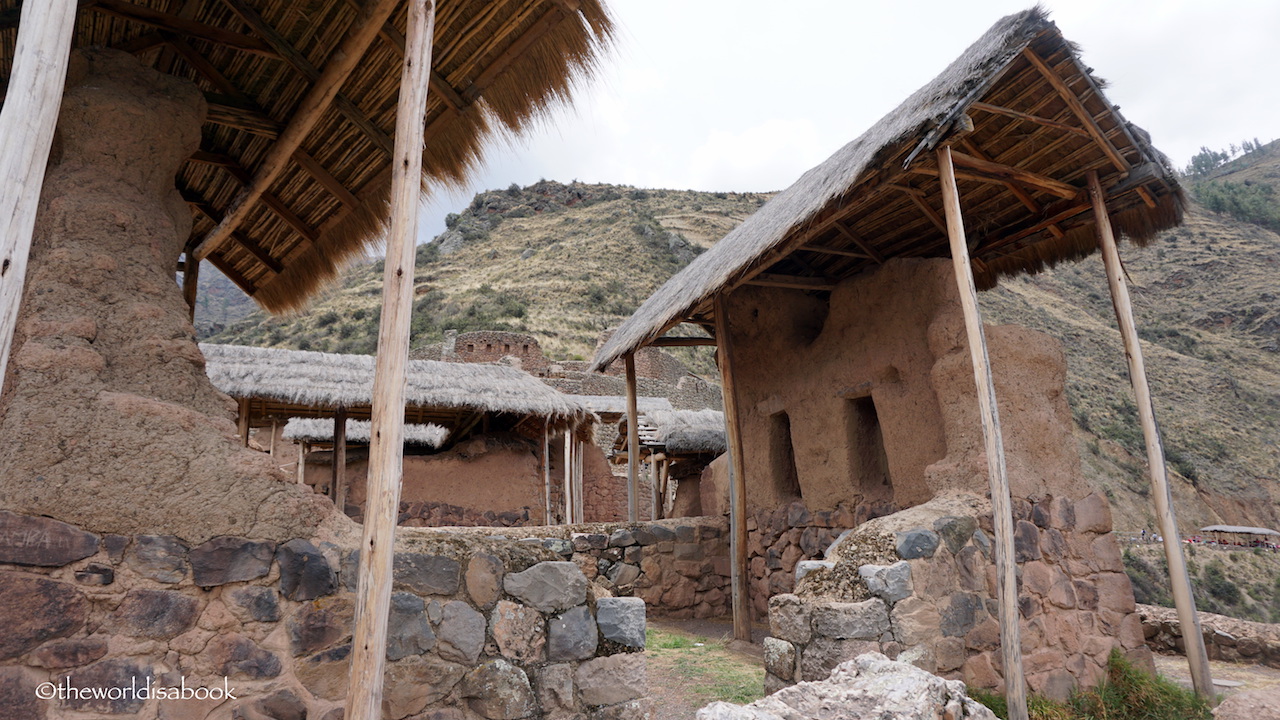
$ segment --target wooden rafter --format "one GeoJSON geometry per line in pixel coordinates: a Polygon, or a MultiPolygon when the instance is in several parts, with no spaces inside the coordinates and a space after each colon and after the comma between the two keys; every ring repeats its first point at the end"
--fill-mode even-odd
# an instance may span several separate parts
{"type": "Polygon", "coordinates": [[[696,337],[665,336],[656,338],[648,344],[657,347],[685,347],[708,346],[715,346],[717,342],[715,338],[707,337],[696,337]]]}
{"type": "Polygon", "coordinates": [[[1086,138],[1091,137],[1087,131],[1069,124],[1004,107],[981,102],[974,102],[968,108],[983,111],[988,113],[1001,115],[1018,119],[1061,130],[1086,138]]]}
{"type": "Polygon", "coordinates": [[[813,291],[831,292],[835,287],[835,282],[827,278],[779,275],[781,274],[759,273],[744,284],[756,286],[813,291]]]}
{"type": "Polygon", "coordinates": [[[838,221],[833,225],[839,234],[859,248],[878,264],[884,264],[885,259],[884,255],[871,245],[856,234],[843,222],[838,221]]]}
{"type": "Polygon", "coordinates": [[[278,138],[282,125],[255,108],[238,102],[232,97],[206,93],[208,112],[205,122],[241,130],[256,135],[273,139],[278,138]]]}
{"type": "Polygon", "coordinates": [[[1067,199],[1076,198],[1082,191],[1067,183],[1019,168],[983,159],[970,155],[953,151],[952,157],[956,165],[979,175],[989,177],[1001,182],[1012,182],[1027,186],[1067,199]]]}
{"type": "MultiPolygon", "coordinates": [[[[1039,203],[1017,184],[1006,180],[1005,186],[1028,210],[1034,213],[1040,213],[1042,208],[1039,203]]],[[[959,144],[967,150],[971,156],[990,161],[990,157],[969,138],[960,139],[959,144]]],[[[1048,230],[1057,238],[1065,237],[1065,232],[1057,225],[1051,225],[1048,230]]]]}
{"type": "Polygon", "coordinates": [[[270,58],[278,59],[279,55],[265,42],[240,33],[205,24],[176,15],[121,0],[95,0],[85,6],[87,9],[163,30],[168,31],[270,58]]]}
{"type": "MultiPolygon", "coordinates": [[[[263,19],[259,13],[242,0],[223,0],[221,1],[296,70],[313,83],[319,80],[321,72],[303,53],[299,51],[263,19]]],[[[389,135],[376,126],[356,105],[349,97],[339,92],[333,99],[333,103],[340,113],[360,129],[379,148],[388,154],[392,154],[393,142],[389,135]]]]}
{"type": "MultiPolygon", "coordinates": [[[[237,232],[231,237],[234,241],[251,255],[272,275],[278,274],[283,270],[283,266],[254,240],[243,233],[237,232]]],[[[192,190],[186,189],[181,191],[185,201],[216,224],[221,221],[221,213],[202,197],[192,190]]]]}
{"type": "Polygon", "coordinates": [[[369,46],[398,3],[394,0],[377,0],[366,5],[331,56],[320,76],[299,103],[296,111],[280,138],[269,148],[256,173],[248,184],[233,200],[222,222],[211,231],[195,250],[196,258],[202,258],[219,249],[247,218],[254,207],[264,196],[268,188],[285,169],[294,151],[299,148],[332,103],[343,83],[357,67],[369,46]]]}
{"type": "Polygon", "coordinates": [[[1058,74],[1036,53],[1029,46],[1021,52],[1050,84],[1084,126],[1088,133],[1107,156],[1115,167],[1122,172],[1128,172],[1130,165],[1106,136],[1080,100],[1070,89],[1058,74]]]}
{"type": "MultiPolygon", "coordinates": [[[[264,192],[261,196],[262,202],[301,235],[306,243],[314,242],[319,236],[319,232],[300,218],[277,196],[269,192],[264,192]]],[[[193,162],[215,165],[226,169],[237,181],[246,186],[252,181],[252,174],[232,158],[226,155],[198,150],[188,159],[193,162]]]]}
{"type": "Polygon", "coordinates": [[[924,192],[916,188],[897,184],[893,184],[889,186],[907,195],[910,199],[938,229],[945,233],[947,229],[946,223],[936,210],[926,202],[924,192]]]}
{"type": "Polygon", "coordinates": [[[860,251],[856,251],[819,245],[814,245],[810,244],[799,248],[799,250],[821,254],[853,258],[857,259],[874,260],[871,256],[864,252],[860,251]]]}
{"type": "Polygon", "coordinates": [[[257,288],[255,284],[247,278],[228,262],[219,256],[208,256],[207,260],[213,264],[216,268],[251,297],[256,293],[257,288]]]}

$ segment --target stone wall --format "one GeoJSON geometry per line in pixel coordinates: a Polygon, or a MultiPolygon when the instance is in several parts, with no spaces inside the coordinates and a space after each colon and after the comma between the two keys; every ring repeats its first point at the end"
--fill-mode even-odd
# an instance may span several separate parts
{"type": "MultiPolygon", "coordinates": [[[[770,599],[769,613],[772,636],[766,642],[767,688],[772,690],[802,680],[821,679],[840,662],[874,650],[974,687],[997,688],[1003,683],[989,504],[984,498],[957,494],[863,524],[838,543],[829,561],[802,566],[796,594],[780,594],[770,599]]],[[[1104,497],[1094,494],[1077,501],[1047,495],[1015,502],[1015,532],[1024,670],[1032,692],[1063,700],[1077,686],[1094,686],[1103,679],[1108,656],[1114,647],[1154,671],[1118,545],[1111,531],[1111,515],[1104,497]]]]}
{"type": "MultiPolygon", "coordinates": [[[[297,538],[281,543],[225,535],[192,547],[169,535],[96,535],[56,520],[0,512],[0,656],[0,714],[13,720],[126,716],[215,720],[298,717],[337,720],[347,688],[358,557],[353,544],[297,538]],[[131,682],[154,687],[230,688],[236,701],[119,696],[114,698],[36,697],[43,683],[75,687],[129,687],[131,682]]],[[[638,599],[605,597],[576,566],[537,544],[406,530],[397,547],[384,694],[384,717],[465,720],[558,717],[641,718],[645,694],[644,605],[638,599]]]]}
{"type": "MultiPolygon", "coordinates": [[[[1280,669],[1280,624],[1259,623],[1210,613],[1199,612],[1201,629],[1209,659],[1258,664],[1280,669]]],[[[1185,654],[1185,645],[1175,609],[1148,605],[1137,605],[1137,611],[1141,618],[1147,646],[1155,652],[1163,654],[1185,654]]]]}

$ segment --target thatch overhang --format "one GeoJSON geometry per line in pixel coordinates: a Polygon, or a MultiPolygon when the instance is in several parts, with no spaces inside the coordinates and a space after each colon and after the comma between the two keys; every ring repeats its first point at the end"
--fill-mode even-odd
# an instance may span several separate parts
{"type": "MultiPolygon", "coordinates": [[[[642,451],[649,453],[662,453],[669,457],[706,455],[715,457],[727,451],[724,416],[721,411],[707,409],[701,410],[665,410],[659,409],[641,413],[638,419],[637,434],[642,451]]],[[[623,416],[618,425],[618,437],[614,444],[615,457],[626,452],[628,419],[623,416]]]]}
{"type": "Polygon", "coordinates": [[[1146,133],[1128,122],[1101,92],[1102,84],[1081,61],[1077,48],[1063,37],[1044,10],[1038,7],[1001,19],[949,67],[864,133],[775,197],[659,289],[604,344],[591,362],[595,371],[656,340],[683,321],[714,329],[714,297],[745,284],[778,287],[827,295],[838,282],[898,257],[950,257],[934,150],[946,143],[952,148],[976,281],[981,288],[993,288],[999,276],[1038,271],[1058,262],[1088,256],[1097,248],[1085,174],[1096,170],[1106,193],[1108,209],[1116,231],[1139,245],[1181,222],[1185,197],[1166,158],[1152,146],[1146,133]]]}
{"type": "MultiPolygon", "coordinates": [[[[132,53],[155,70],[194,81],[205,93],[209,109],[200,148],[183,166],[176,181],[196,219],[186,254],[207,259],[272,313],[298,309],[351,258],[379,242],[388,213],[391,153],[407,18],[407,5],[379,0],[82,0],[72,45],[109,47],[132,53]],[[308,94],[336,76],[338,94],[309,113],[308,94]],[[330,72],[343,62],[346,48],[355,48],[359,61],[349,73],[330,72]],[[256,182],[265,182],[265,192],[249,202],[241,195],[256,182]],[[303,137],[295,151],[279,145],[287,136],[303,137]],[[271,171],[273,151],[283,168],[271,171]],[[357,39],[372,38],[366,49],[357,39]]],[[[597,59],[611,41],[612,22],[600,0],[438,0],[424,154],[424,184],[459,184],[480,159],[486,140],[508,138],[569,97],[576,84],[592,75],[597,59]]],[[[0,0],[0,99],[4,94],[12,67],[22,0],[0,0]]]]}
{"type": "MultiPolygon", "coordinates": [[[[335,424],[332,419],[312,418],[292,418],[285,424],[282,433],[284,439],[296,442],[303,441],[310,443],[333,443],[335,433],[335,424]]],[[[448,439],[449,430],[439,425],[431,424],[406,424],[404,428],[404,441],[406,445],[437,449],[448,439]]],[[[371,422],[357,420],[348,422],[345,429],[347,443],[368,444],[371,438],[371,422]]]]}
{"type": "MultiPolygon", "coordinates": [[[[207,373],[216,388],[247,405],[250,418],[331,418],[339,408],[345,408],[351,420],[370,420],[375,357],[240,346],[202,344],[207,373]]],[[[451,430],[451,443],[462,439],[488,416],[493,429],[517,429],[532,437],[547,429],[580,425],[591,417],[588,409],[522,371],[507,366],[418,360],[407,363],[405,422],[439,425],[451,430]]]]}

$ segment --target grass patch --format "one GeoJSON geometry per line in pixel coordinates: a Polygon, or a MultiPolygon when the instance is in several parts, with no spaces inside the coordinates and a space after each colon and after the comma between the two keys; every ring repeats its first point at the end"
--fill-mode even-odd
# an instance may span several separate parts
{"type": "MultiPolygon", "coordinates": [[[[1035,696],[1028,698],[1028,713],[1031,720],[1213,720],[1208,704],[1190,691],[1160,677],[1154,677],[1136,668],[1117,651],[1113,651],[1109,659],[1107,678],[1101,686],[1075,694],[1068,703],[1059,703],[1035,696]]],[[[1004,696],[981,690],[971,690],[969,696],[991,709],[999,718],[1008,718],[1004,696]]]]}
{"type": "Polygon", "coordinates": [[[650,628],[646,632],[646,655],[659,662],[670,662],[676,671],[685,681],[687,686],[703,705],[716,701],[746,704],[763,697],[764,670],[756,662],[727,651],[724,641],[650,628]]]}

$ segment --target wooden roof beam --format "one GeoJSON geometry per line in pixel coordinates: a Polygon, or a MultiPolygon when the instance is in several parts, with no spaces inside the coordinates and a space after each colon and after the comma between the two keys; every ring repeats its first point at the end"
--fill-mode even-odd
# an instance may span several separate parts
{"type": "Polygon", "coordinates": [[[925,200],[924,193],[918,189],[897,184],[891,184],[890,187],[907,195],[910,199],[925,215],[933,224],[933,225],[944,233],[948,232],[945,221],[925,200]]]}
{"type": "MultiPolygon", "coordinates": [[[[448,82],[445,78],[432,68],[429,78],[430,94],[428,101],[432,102],[438,99],[447,107],[455,112],[461,112],[468,104],[448,82]]],[[[379,32],[379,36],[384,40],[393,51],[402,56],[404,55],[406,46],[406,38],[392,23],[387,22],[379,32]]],[[[360,0],[344,0],[349,7],[359,10],[360,6],[360,0]]]]}
{"type": "Polygon", "coordinates": [[[658,347],[686,347],[709,346],[716,346],[717,342],[715,338],[707,337],[691,337],[669,336],[661,336],[648,343],[648,345],[658,347]]]}
{"type": "Polygon", "coordinates": [[[211,256],[206,259],[212,263],[215,267],[240,288],[244,292],[251,297],[256,293],[256,285],[233,267],[229,262],[218,256],[211,256]]]}
{"type": "Polygon", "coordinates": [[[1089,133],[1085,130],[1062,122],[1015,110],[982,102],[974,102],[969,107],[970,109],[983,111],[988,113],[1001,115],[1018,119],[1061,130],[1086,138],[1090,137],[1089,133]]]}
{"type": "Polygon", "coordinates": [[[280,56],[267,44],[255,38],[236,32],[198,22],[176,15],[121,0],[95,0],[85,5],[86,9],[114,16],[129,21],[203,40],[216,44],[278,60],[280,56]]]}
{"type": "MultiPolygon", "coordinates": [[[[312,83],[319,81],[321,72],[306,56],[295,48],[281,35],[263,19],[259,13],[242,0],[221,0],[224,4],[243,21],[287,62],[312,83]]],[[[339,92],[334,98],[333,104],[346,118],[364,132],[374,144],[388,154],[392,154],[393,140],[372,122],[347,96],[339,92]]]]}
{"type": "Polygon", "coordinates": [[[252,134],[273,139],[278,138],[282,125],[251,106],[247,106],[231,97],[207,93],[205,95],[208,107],[208,112],[205,122],[241,130],[252,134]]]}
{"type": "Polygon", "coordinates": [[[763,287],[770,287],[810,291],[829,292],[835,289],[835,282],[827,278],[795,276],[790,276],[766,273],[761,273],[748,280],[744,284],[763,287]]]}
{"type": "MultiPolygon", "coordinates": [[[[1010,181],[1003,182],[1008,189],[1029,211],[1039,214],[1042,209],[1039,203],[1017,184],[1010,181]]],[[[977,158],[990,161],[991,157],[987,155],[969,138],[964,138],[958,143],[967,150],[969,154],[977,158]]],[[[1065,237],[1065,232],[1057,225],[1051,225],[1048,230],[1057,238],[1065,237]]]]}
{"type": "Polygon", "coordinates": [[[1030,47],[1025,47],[1022,53],[1063,99],[1071,110],[1085,127],[1085,129],[1119,171],[1128,173],[1130,165],[1106,136],[1081,101],[1056,72],[1030,47]]]}
{"type": "Polygon", "coordinates": [[[531,26],[504,50],[497,58],[484,68],[474,82],[462,92],[461,96],[470,102],[474,102],[488,85],[494,81],[505,70],[507,66],[558,25],[566,17],[560,6],[552,6],[531,26]]]}
{"type": "Polygon", "coordinates": [[[818,245],[805,245],[798,250],[814,253],[868,260],[875,260],[871,256],[864,252],[860,251],[853,251],[844,249],[818,245]]]}
{"type": "MultiPolygon", "coordinates": [[[[306,243],[314,242],[319,236],[319,232],[300,218],[280,199],[272,193],[264,191],[261,195],[262,202],[303,237],[306,243]]],[[[231,157],[222,154],[198,151],[187,159],[192,162],[217,165],[226,169],[241,184],[247,186],[252,182],[253,177],[249,172],[231,157]]],[[[199,257],[199,248],[195,252],[199,257]]]]}
{"type": "MultiPolygon", "coordinates": [[[[238,232],[233,234],[232,239],[255,258],[272,275],[278,274],[284,269],[281,264],[255,241],[242,233],[238,232]]],[[[221,214],[209,202],[192,190],[185,189],[181,191],[185,201],[216,224],[221,221],[221,214]]]]}
{"type": "Polygon", "coordinates": [[[989,177],[1002,182],[1012,182],[1031,187],[1065,199],[1073,199],[1081,194],[1081,190],[1069,184],[1036,173],[958,152],[952,151],[952,157],[956,165],[979,175],[989,177]]]}
{"type": "Polygon", "coordinates": [[[233,200],[222,222],[209,233],[196,249],[196,258],[203,258],[220,248],[248,217],[255,204],[262,199],[267,190],[285,169],[293,153],[301,146],[332,103],[342,85],[360,63],[366,51],[397,4],[396,0],[374,0],[365,6],[332,54],[320,76],[298,104],[296,111],[280,138],[270,147],[250,183],[233,200]]]}
{"type": "Polygon", "coordinates": [[[869,243],[864,240],[847,227],[843,221],[836,221],[834,227],[838,233],[863,251],[867,256],[878,264],[884,264],[885,258],[882,254],[869,243]]]}

